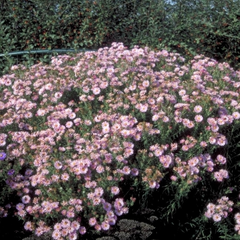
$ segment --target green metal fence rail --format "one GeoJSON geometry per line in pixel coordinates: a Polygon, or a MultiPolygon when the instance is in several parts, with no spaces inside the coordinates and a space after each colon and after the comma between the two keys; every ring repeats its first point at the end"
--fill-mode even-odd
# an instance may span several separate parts
{"type": "Polygon", "coordinates": [[[68,53],[74,53],[87,52],[96,51],[99,49],[86,49],[82,48],[84,49],[45,49],[47,50],[40,49],[32,50],[18,51],[2,53],[0,54],[0,78],[3,74],[7,73],[12,65],[17,65],[23,62],[29,61],[31,58],[34,62],[34,59],[37,57],[32,57],[29,55],[38,54],[45,54],[54,55],[68,53]],[[21,56],[28,56],[31,57],[27,60],[20,60],[21,56]],[[3,63],[1,60],[6,61],[8,62],[3,63]]]}
{"type": "Polygon", "coordinates": [[[96,51],[96,49],[53,49],[51,50],[31,50],[21,51],[17,51],[1,54],[0,53],[0,57],[4,57],[17,55],[32,54],[43,54],[60,53],[64,53],[73,52],[78,53],[76,52],[81,52],[96,51]]]}

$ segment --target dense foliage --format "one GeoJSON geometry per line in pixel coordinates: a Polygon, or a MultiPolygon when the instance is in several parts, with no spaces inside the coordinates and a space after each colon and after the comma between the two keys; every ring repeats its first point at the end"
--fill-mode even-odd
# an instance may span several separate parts
{"type": "MultiPolygon", "coordinates": [[[[197,54],[202,54],[221,61],[228,61],[232,66],[237,68],[239,63],[240,37],[239,29],[240,25],[239,0],[184,0],[172,1],[134,0],[98,0],[94,1],[72,0],[55,0],[51,1],[37,0],[33,1],[27,0],[3,0],[0,4],[1,15],[0,18],[0,53],[6,53],[18,50],[44,49],[65,48],[96,48],[108,45],[109,47],[112,41],[122,42],[127,46],[133,47],[136,43],[141,46],[147,46],[158,49],[167,48],[172,51],[176,51],[187,57],[190,57],[197,54]]],[[[2,72],[10,64],[16,63],[16,59],[8,58],[2,58],[0,67],[2,72]]],[[[18,56],[18,61],[24,60],[32,64],[31,57],[24,56],[20,58],[18,56]]]]}

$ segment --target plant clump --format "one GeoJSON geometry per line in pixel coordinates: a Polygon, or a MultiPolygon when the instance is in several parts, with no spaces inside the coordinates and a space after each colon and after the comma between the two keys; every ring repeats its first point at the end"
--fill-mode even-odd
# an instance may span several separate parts
{"type": "MultiPolygon", "coordinates": [[[[50,65],[36,64],[28,69],[21,65],[12,66],[12,72],[0,78],[0,179],[7,184],[9,191],[14,191],[20,200],[11,206],[15,210],[15,215],[25,221],[24,229],[33,232],[38,236],[51,232],[52,239],[66,239],[73,240],[89,231],[107,231],[117,223],[119,217],[129,212],[129,207],[134,203],[133,198],[126,199],[122,183],[129,180],[135,186],[142,186],[145,191],[161,188],[161,181],[167,178],[170,185],[179,186],[179,194],[183,195],[207,177],[220,184],[230,178],[227,166],[226,150],[229,143],[231,130],[239,127],[240,111],[239,93],[240,81],[240,71],[235,71],[226,63],[221,63],[201,55],[195,56],[191,62],[185,64],[185,59],[178,54],[164,50],[156,52],[147,47],[143,48],[136,46],[130,50],[121,43],[113,43],[111,47],[83,53],[53,57],[50,65]]],[[[6,206],[2,206],[0,212],[3,216],[7,214],[6,206]]]]}

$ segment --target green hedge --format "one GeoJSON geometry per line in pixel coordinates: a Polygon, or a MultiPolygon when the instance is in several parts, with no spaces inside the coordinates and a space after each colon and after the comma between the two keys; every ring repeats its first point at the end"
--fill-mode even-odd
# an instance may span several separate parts
{"type": "MultiPolygon", "coordinates": [[[[156,0],[91,0],[87,1],[79,0],[54,0],[50,1],[44,0],[6,0],[0,2],[0,53],[6,53],[18,50],[47,49],[64,48],[97,48],[101,46],[108,46],[113,42],[122,42],[127,46],[131,47],[135,45],[145,46],[146,45],[158,49],[167,48],[172,51],[176,51],[189,57],[200,53],[221,61],[228,61],[234,68],[239,68],[240,36],[240,0],[184,0],[170,1],[164,0],[160,1],[156,0]]],[[[7,66],[15,63],[17,59],[0,58],[0,72],[8,70],[7,66]]],[[[30,61],[29,56],[22,59],[18,57],[18,61],[30,61]]],[[[31,57],[42,60],[42,57],[36,55],[31,57]]]]}

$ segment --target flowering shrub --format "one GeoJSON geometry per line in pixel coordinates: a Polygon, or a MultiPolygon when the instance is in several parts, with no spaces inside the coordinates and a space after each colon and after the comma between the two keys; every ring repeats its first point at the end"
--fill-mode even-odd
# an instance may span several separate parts
{"type": "MultiPolygon", "coordinates": [[[[110,229],[121,215],[128,213],[132,200],[124,198],[120,183],[131,179],[134,185],[142,185],[146,191],[159,188],[163,178],[169,177],[169,184],[183,186],[180,192],[187,192],[200,181],[210,175],[213,181],[221,182],[229,178],[225,148],[230,140],[228,134],[231,128],[239,126],[239,101],[240,73],[231,69],[227,63],[220,63],[200,55],[195,57],[188,65],[178,53],[170,53],[165,50],[155,52],[148,48],[133,47],[130,51],[120,43],[113,43],[110,48],[101,48],[95,52],[80,53],[74,56],[64,55],[52,58],[51,65],[37,64],[28,69],[20,65],[12,67],[12,72],[0,78],[0,160],[1,177],[5,179],[9,189],[15,191],[21,200],[16,206],[16,215],[25,221],[24,228],[39,236],[46,232],[51,232],[53,239],[77,239],[78,234],[84,234],[92,228],[97,231],[110,229]]],[[[208,208],[208,216],[218,221],[222,215],[227,216],[230,204],[227,199],[222,199],[224,207],[212,206],[216,212],[208,208]]],[[[3,206],[0,211],[6,214],[6,210],[3,206]]]]}

